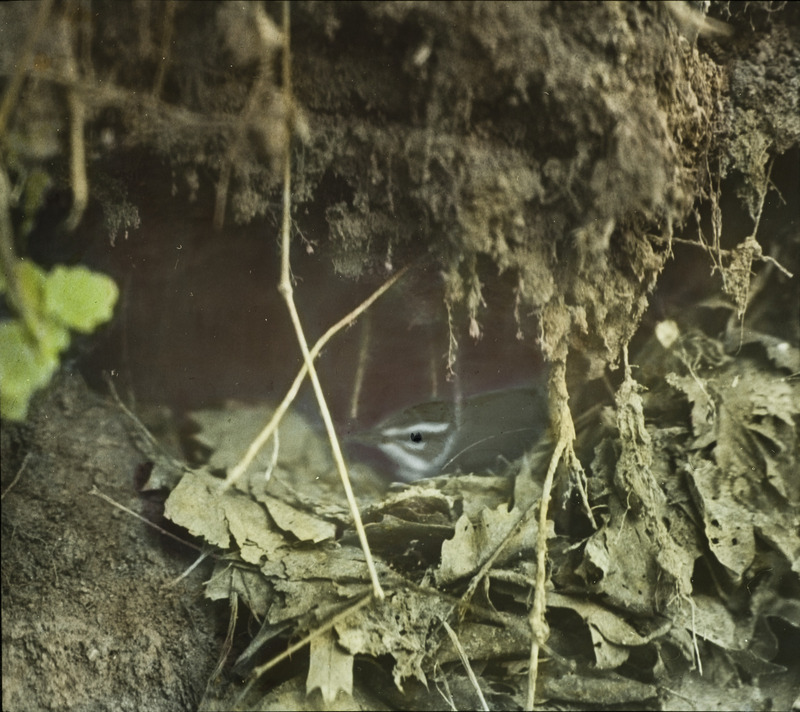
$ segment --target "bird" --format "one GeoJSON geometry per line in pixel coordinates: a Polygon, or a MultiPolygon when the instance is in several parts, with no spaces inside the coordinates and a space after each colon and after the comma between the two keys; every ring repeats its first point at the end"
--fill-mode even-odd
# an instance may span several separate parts
{"type": "Polygon", "coordinates": [[[487,392],[454,401],[438,400],[417,404],[393,414],[371,429],[351,435],[350,442],[380,453],[392,479],[410,482],[444,473],[467,473],[490,472],[504,462],[512,461],[531,449],[546,431],[548,424],[547,392],[543,384],[536,387],[514,388],[487,392]]]}

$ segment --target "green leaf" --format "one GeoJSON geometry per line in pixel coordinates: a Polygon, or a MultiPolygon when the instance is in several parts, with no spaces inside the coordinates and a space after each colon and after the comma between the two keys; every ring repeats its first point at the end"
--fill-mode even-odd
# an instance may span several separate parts
{"type": "Polygon", "coordinates": [[[32,262],[27,260],[20,260],[17,264],[16,271],[18,284],[20,292],[20,297],[29,309],[37,312],[41,311],[43,300],[44,287],[47,277],[46,273],[39,266],[32,262]]]}
{"type": "Polygon", "coordinates": [[[70,333],[66,327],[54,321],[44,319],[36,323],[36,330],[40,350],[49,355],[56,357],[69,346],[71,339],[70,333]]]}
{"type": "Polygon", "coordinates": [[[111,318],[118,295],[118,289],[114,281],[105,275],[94,273],[82,266],[70,268],[57,266],[47,278],[44,289],[44,313],[73,329],[85,333],[90,333],[98,326],[111,318]]]}
{"type": "Polygon", "coordinates": [[[31,337],[22,323],[18,321],[9,321],[0,324],[0,412],[3,418],[16,421],[23,420],[26,416],[29,402],[34,392],[48,383],[59,364],[58,352],[40,348],[31,337]]]}

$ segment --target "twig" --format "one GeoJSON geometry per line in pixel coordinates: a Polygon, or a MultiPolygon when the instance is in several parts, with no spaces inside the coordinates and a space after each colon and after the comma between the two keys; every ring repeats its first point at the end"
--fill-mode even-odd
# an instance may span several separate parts
{"type": "MultiPolygon", "coordinates": [[[[304,363],[295,378],[285,397],[275,410],[271,419],[251,444],[240,462],[231,469],[222,487],[223,492],[233,485],[245,472],[253,460],[275,431],[286,412],[295,398],[304,379],[308,373],[308,365],[304,363]]],[[[317,357],[324,347],[334,335],[352,323],[389,289],[409,270],[411,265],[406,265],[376,290],[370,297],[328,329],[318,340],[309,352],[312,361],[317,357]]]]}
{"type": "Polygon", "coordinates": [[[79,224],[87,206],[89,195],[89,186],[86,168],[84,131],[85,123],[85,106],[81,98],[75,91],[70,91],[68,101],[70,116],[70,148],[71,184],[73,195],[73,205],[63,227],[71,233],[79,224]]]}
{"type": "MultiPolygon", "coordinates": [[[[333,456],[339,473],[370,575],[375,598],[382,601],[386,596],[380,584],[365,532],[333,422],[309,349],[302,325],[294,301],[291,281],[290,260],[291,196],[291,160],[290,141],[287,139],[284,149],[284,159],[283,214],[281,239],[282,265],[279,291],[285,300],[314,390],[330,442],[333,456]]],[[[283,3],[283,87],[286,107],[291,106],[292,99],[290,48],[290,19],[288,1],[283,3]]],[[[291,132],[290,119],[287,115],[287,132],[291,132]]]]}
{"type": "MultiPolygon", "coordinates": [[[[381,601],[385,596],[379,581],[356,500],[352,488],[344,459],[332,419],[308,346],[299,315],[293,300],[292,290],[287,271],[281,281],[280,291],[285,300],[310,377],[330,443],[333,455],[347,499],[372,582],[375,597],[381,601]]],[[[284,250],[288,251],[287,233],[284,237],[284,250]]]]}
{"type": "Polygon", "coordinates": [[[185,578],[210,555],[204,552],[184,571],[176,578],[162,586],[163,589],[169,588],[175,585],[185,578]]]}
{"type": "Polygon", "coordinates": [[[238,601],[239,597],[237,591],[231,591],[230,594],[231,607],[227,632],[220,654],[217,664],[208,681],[214,681],[222,671],[223,667],[232,647],[236,625],[238,618],[238,601]]]}
{"type": "Polygon", "coordinates": [[[93,486],[89,494],[101,498],[113,506],[143,522],[148,526],[156,530],[160,533],[186,546],[194,549],[203,553],[203,549],[196,545],[186,541],[178,536],[159,526],[139,514],[119,503],[93,486]]]}
{"type": "Polygon", "coordinates": [[[455,632],[445,619],[442,623],[455,648],[471,682],[481,702],[482,708],[485,712],[489,712],[489,708],[470,663],[465,651],[458,638],[455,632]]]}
{"type": "Polygon", "coordinates": [[[11,489],[16,485],[24,471],[30,458],[31,454],[29,451],[25,456],[21,465],[17,473],[9,485],[4,492],[0,496],[0,500],[4,499],[11,489]]]}
{"type": "Polygon", "coordinates": [[[371,313],[368,313],[363,322],[360,335],[358,359],[351,399],[350,414],[350,419],[356,420],[358,417],[361,393],[369,355],[369,348],[371,337],[371,313]]]}

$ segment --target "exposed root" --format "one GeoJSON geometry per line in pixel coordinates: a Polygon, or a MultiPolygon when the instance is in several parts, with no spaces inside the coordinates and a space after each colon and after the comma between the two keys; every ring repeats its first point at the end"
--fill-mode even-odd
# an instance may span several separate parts
{"type": "Polygon", "coordinates": [[[528,678],[528,694],[525,708],[532,710],[534,706],[540,649],[544,646],[549,636],[549,627],[545,619],[547,574],[546,564],[547,554],[547,517],[555,474],[559,463],[563,460],[569,470],[573,469],[577,459],[573,445],[575,438],[575,429],[568,403],[568,393],[566,383],[566,363],[562,361],[554,364],[550,372],[549,385],[549,403],[552,429],[556,444],[544,482],[540,501],[536,550],[537,563],[533,605],[528,613],[532,636],[528,678]]]}

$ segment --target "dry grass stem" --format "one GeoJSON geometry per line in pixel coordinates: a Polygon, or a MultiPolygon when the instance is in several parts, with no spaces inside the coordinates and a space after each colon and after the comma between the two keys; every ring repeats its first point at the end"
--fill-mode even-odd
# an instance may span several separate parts
{"type": "MultiPolygon", "coordinates": [[[[308,373],[308,366],[305,362],[300,369],[286,395],[276,409],[271,419],[251,444],[242,459],[229,473],[222,487],[222,491],[226,490],[236,482],[247,469],[253,460],[276,430],[297,394],[303,381],[308,373]]],[[[351,324],[363,313],[381,296],[393,286],[409,269],[410,265],[400,270],[382,285],[368,298],[332,326],[323,334],[309,351],[309,355],[313,361],[335,334],[351,324]]]]}
{"type": "Polygon", "coordinates": [[[139,514],[119,503],[99,490],[94,486],[88,494],[101,498],[113,506],[141,521],[158,532],[188,547],[204,553],[202,548],[185,540],[152,522],[139,514]]]}
{"type": "Polygon", "coordinates": [[[358,418],[359,406],[364,377],[367,367],[371,337],[371,316],[368,312],[363,321],[360,336],[358,360],[351,399],[350,416],[354,420],[358,418]]]}
{"type": "Polygon", "coordinates": [[[480,700],[483,711],[488,712],[489,708],[470,663],[465,651],[458,638],[455,632],[445,619],[443,625],[451,640],[467,673],[468,677],[480,700]]]}
{"type": "Polygon", "coordinates": [[[25,456],[22,463],[12,481],[8,486],[5,491],[4,490],[0,496],[0,500],[4,499],[5,497],[18,482],[27,466],[28,463],[31,456],[30,450],[25,456]]]}
{"type": "MultiPolygon", "coordinates": [[[[285,300],[314,390],[330,442],[332,452],[342,483],[359,540],[370,576],[375,598],[382,601],[386,596],[380,584],[357,504],[329,409],[310,352],[305,334],[293,298],[290,263],[291,195],[291,162],[290,141],[287,140],[284,150],[284,161],[283,212],[281,242],[282,265],[279,291],[285,300]]],[[[292,101],[290,38],[290,19],[288,2],[283,3],[283,87],[286,106],[290,106],[292,101]]],[[[287,132],[291,130],[288,116],[287,118],[287,132]]]]}
{"type": "MultiPolygon", "coordinates": [[[[308,370],[329,439],[334,459],[343,485],[354,524],[366,561],[376,598],[381,601],[385,596],[380,584],[365,532],[356,500],[352,488],[341,448],[335,430],[331,414],[326,402],[320,381],[314,367],[300,319],[292,295],[291,286],[286,284],[287,280],[283,282],[281,291],[285,299],[308,370]]],[[[284,240],[287,251],[288,249],[288,240],[284,240]]]]}
{"type": "Polygon", "coordinates": [[[228,628],[223,644],[217,664],[209,679],[211,681],[215,680],[223,670],[225,662],[232,648],[238,614],[238,603],[239,597],[237,591],[232,591],[230,597],[230,612],[228,628]]]}

